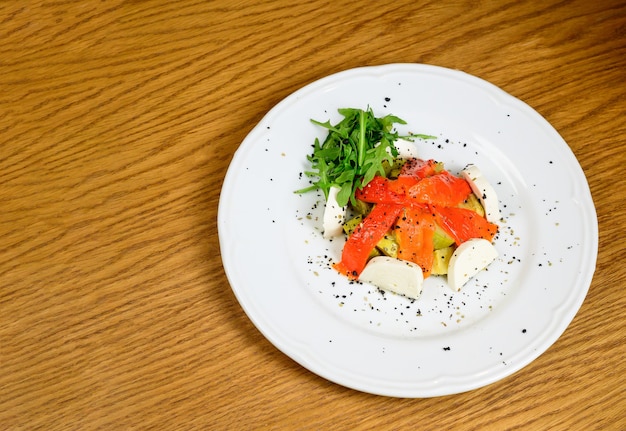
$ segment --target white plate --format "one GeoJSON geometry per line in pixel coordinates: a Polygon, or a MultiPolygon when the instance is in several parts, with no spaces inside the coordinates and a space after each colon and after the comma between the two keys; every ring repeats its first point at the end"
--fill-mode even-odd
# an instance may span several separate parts
{"type": "Polygon", "coordinates": [[[597,218],[585,176],[572,151],[551,125],[529,106],[487,82],[465,73],[428,65],[398,64],[354,69],[332,75],[300,89],[275,106],[249,134],[234,155],[223,185],[218,212],[218,230],[223,264],[232,289],[249,318],[271,343],[298,363],[327,380],[361,391],[394,397],[432,397],[463,392],[495,382],[524,367],[550,347],[564,331],[583,302],[592,279],[598,248],[597,218]],[[501,257],[456,294],[440,276],[427,278],[422,296],[416,302],[360,284],[351,284],[329,266],[340,257],[342,241],[329,242],[321,237],[322,198],[319,193],[293,194],[308,183],[302,172],[310,167],[306,159],[315,137],[324,138],[326,132],[308,120],[339,122],[338,107],[370,108],[378,117],[391,112],[409,123],[397,130],[438,136],[436,140],[418,142],[421,156],[441,161],[455,174],[468,163],[476,163],[497,190],[504,221],[495,242],[501,257]]]}

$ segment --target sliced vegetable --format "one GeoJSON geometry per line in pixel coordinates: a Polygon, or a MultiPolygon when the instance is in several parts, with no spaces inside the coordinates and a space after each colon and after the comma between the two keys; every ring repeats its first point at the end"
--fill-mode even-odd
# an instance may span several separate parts
{"type": "Polygon", "coordinates": [[[409,188],[407,195],[413,202],[444,206],[456,206],[464,201],[472,192],[468,182],[461,178],[455,176],[445,170],[433,175],[420,179],[416,184],[409,188]]]}
{"type": "Polygon", "coordinates": [[[432,268],[433,258],[433,237],[435,228],[434,223],[434,218],[431,213],[426,207],[405,207],[397,221],[394,230],[394,235],[398,243],[398,258],[417,264],[422,268],[424,279],[429,276],[432,268]]]}
{"type": "MultiPolygon", "coordinates": [[[[373,256],[383,254],[392,257],[397,257],[398,249],[398,245],[393,235],[387,233],[376,245],[374,250],[370,253],[370,257],[373,256]]],[[[349,237],[352,233],[363,220],[363,215],[357,215],[344,223],[343,230],[349,237]]]]}
{"type": "Polygon", "coordinates": [[[439,224],[435,222],[435,228],[433,238],[433,249],[437,250],[445,248],[452,246],[455,242],[454,238],[451,237],[439,224]]]}
{"type": "Polygon", "coordinates": [[[397,205],[377,204],[356,228],[348,238],[343,248],[341,261],[335,264],[335,268],[341,273],[346,275],[351,278],[357,278],[362,271],[366,264],[370,253],[393,225],[402,210],[402,206],[397,205]]]}
{"type": "Polygon", "coordinates": [[[413,158],[408,160],[403,166],[398,177],[413,177],[417,179],[422,179],[440,172],[443,170],[443,164],[432,159],[425,160],[417,158],[413,158]]]}
{"type": "Polygon", "coordinates": [[[444,206],[456,206],[463,203],[472,193],[470,186],[464,179],[454,176],[447,171],[443,170],[421,179],[411,175],[400,176],[394,180],[377,176],[361,190],[357,190],[355,195],[357,199],[372,203],[393,203],[407,206],[415,204],[430,204],[444,206]]]}
{"type": "Polygon", "coordinates": [[[349,237],[352,233],[358,226],[362,222],[363,218],[363,215],[358,215],[349,219],[344,223],[343,228],[344,233],[349,237]]]}
{"type": "Polygon", "coordinates": [[[458,207],[463,208],[469,209],[479,214],[481,217],[485,217],[485,211],[483,207],[475,194],[471,193],[466,200],[459,204],[458,207]]]}
{"type": "Polygon", "coordinates": [[[457,245],[460,245],[466,241],[473,238],[482,238],[491,241],[497,232],[499,227],[495,224],[490,222],[473,211],[465,208],[435,206],[431,206],[432,211],[438,224],[452,237],[457,245]]]}
{"type": "Polygon", "coordinates": [[[406,196],[401,189],[396,188],[397,182],[380,176],[376,176],[365,186],[361,189],[357,191],[355,195],[358,200],[371,203],[379,203],[405,205],[407,204],[406,196]]]}
{"type": "Polygon", "coordinates": [[[409,189],[418,183],[422,179],[438,173],[443,170],[443,164],[442,164],[431,159],[429,160],[414,158],[405,161],[394,181],[390,185],[391,188],[398,193],[406,195],[409,189]]]}
{"type": "Polygon", "coordinates": [[[390,235],[391,234],[387,234],[377,243],[376,248],[380,253],[390,257],[396,258],[398,255],[398,244],[394,236],[390,235]]]}
{"type": "Polygon", "coordinates": [[[449,261],[455,250],[455,248],[451,246],[439,249],[438,249],[433,252],[433,264],[432,268],[431,275],[447,275],[449,266],[449,261]]]}

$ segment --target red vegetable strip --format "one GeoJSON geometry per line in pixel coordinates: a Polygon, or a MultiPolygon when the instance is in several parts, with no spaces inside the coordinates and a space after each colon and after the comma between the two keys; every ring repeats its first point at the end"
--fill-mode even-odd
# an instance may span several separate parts
{"type": "Polygon", "coordinates": [[[468,183],[463,179],[455,176],[446,171],[441,172],[421,179],[408,176],[400,177],[396,180],[392,180],[379,176],[374,177],[367,185],[355,193],[355,197],[368,203],[390,203],[408,206],[416,203],[421,204],[431,204],[445,206],[456,206],[465,200],[472,192],[468,183]]]}
{"type": "Polygon", "coordinates": [[[393,185],[394,181],[380,176],[375,176],[368,184],[361,189],[356,190],[355,197],[365,202],[373,203],[377,203],[405,205],[406,203],[406,199],[403,192],[394,191],[393,185]]]}
{"type": "Polygon", "coordinates": [[[389,182],[389,187],[398,194],[406,195],[408,190],[422,179],[435,174],[437,164],[434,160],[408,159],[402,167],[396,180],[389,182]]]}
{"type": "Polygon", "coordinates": [[[412,177],[417,179],[421,179],[433,175],[437,173],[437,167],[438,163],[432,159],[427,160],[419,159],[409,159],[402,167],[400,171],[399,177],[403,177],[405,176],[412,177]]]}
{"type": "Polygon", "coordinates": [[[406,198],[407,193],[411,187],[415,186],[420,180],[417,178],[410,176],[400,176],[395,180],[390,180],[387,185],[390,189],[396,193],[406,198]]]}
{"type": "Polygon", "coordinates": [[[450,207],[432,206],[431,208],[435,217],[436,222],[454,239],[457,245],[473,238],[483,238],[491,241],[499,229],[496,224],[489,222],[477,213],[471,210],[463,208],[450,207]]]}
{"type": "Polygon", "coordinates": [[[372,180],[362,189],[358,189],[355,195],[358,199],[372,203],[402,203],[406,205],[409,204],[403,200],[408,190],[422,179],[437,173],[437,162],[433,160],[409,159],[402,167],[399,175],[396,180],[390,180],[381,176],[377,176],[372,180]]]}
{"type": "Polygon", "coordinates": [[[398,251],[398,258],[416,263],[422,268],[424,278],[428,277],[431,272],[433,264],[433,239],[435,227],[433,214],[425,207],[406,207],[396,222],[394,233],[399,246],[398,251]]]}
{"type": "Polygon", "coordinates": [[[356,228],[348,238],[346,243],[343,249],[341,261],[335,264],[335,269],[351,278],[357,278],[364,268],[367,262],[370,253],[393,225],[398,217],[403,208],[399,205],[387,204],[377,204],[356,228]]]}
{"type": "Polygon", "coordinates": [[[434,175],[422,179],[409,189],[407,195],[414,201],[420,203],[428,203],[433,205],[448,206],[454,207],[461,203],[473,192],[465,179],[454,176],[447,171],[443,171],[434,175]]]}

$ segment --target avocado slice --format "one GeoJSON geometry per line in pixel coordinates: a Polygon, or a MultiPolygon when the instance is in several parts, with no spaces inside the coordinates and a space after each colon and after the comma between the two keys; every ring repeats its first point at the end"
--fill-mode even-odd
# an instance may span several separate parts
{"type": "Polygon", "coordinates": [[[376,248],[378,250],[383,254],[390,257],[397,258],[399,246],[395,239],[392,235],[387,234],[377,243],[376,248]]]}
{"type": "Polygon", "coordinates": [[[443,229],[439,224],[435,223],[435,228],[433,238],[433,246],[434,250],[443,249],[450,246],[454,243],[454,239],[446,232],[443,229]]]}
{"type": "Polygon", "coordinates": [[[448,273],[448,267],[449,261],[455,249],[452,245],[448,247],[442,248],[434,251],[433,265],[431,272],[432,275],[444,275],[448,273]]]}
{"type": "Polygon", "coordinates": [[[460,208],[464,208],[472,210],[477,213],[482,217],[486,216],[485,215],[485,211],[482,205],[477,197],[474,193],[471,193],[465,201],[458,205],[460,208]]]}
{"type": "Polygon", "coordinates": [[[359,215],[365,215],[370,212],[372,208],[372,204],[367,203],[361,200],[355,198],[353,202],[351,202],[351,207],[354,212],[355,213],[359,215]]]}

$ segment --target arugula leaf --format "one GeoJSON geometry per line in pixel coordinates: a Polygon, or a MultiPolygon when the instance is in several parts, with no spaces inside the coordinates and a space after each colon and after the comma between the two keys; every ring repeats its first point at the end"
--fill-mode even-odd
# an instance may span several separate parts
{"type": "Polygon", "coordinates": [[[339,205],[343,206],[350,202],[354,203],[356,190],[365,186],[377,175],[385,176],[385,163],[391,164],[399,154],[394,144],[399,139],[412,141],[415,136],[426,139],[435,137],[426,135],[417,135],[401,136],[393,129],[395,124],[407,124],[400,118],[392,115],[376,118],[370,107],[365,110],[353,108],[341,108],[337,111],[345,118],[333,126],[330,121],[322,122],[312,119],[311,122],[328,130],[328,134],[323,143],[316,139],[313,146],[313,153],[307,157],[311,165],[311,170],[304,173],[310,177],[317,177],[317,181],[313,182],[311,186],[295,192],[300,193],[321,189],[327,200],[330,187],[335,186],[340,188],[337,199],[339,205]]]}

